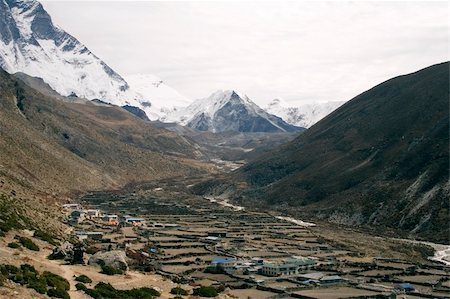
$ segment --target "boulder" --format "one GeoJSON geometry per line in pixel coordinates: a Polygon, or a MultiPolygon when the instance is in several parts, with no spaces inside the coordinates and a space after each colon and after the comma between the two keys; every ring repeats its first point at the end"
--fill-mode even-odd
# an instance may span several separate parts
{"type": "Polygon", "coordinates": [[[74,247],[73,244],[70,243],[66,241],[60,245],[54,248],[52,254],[50,255],[50,259],[63,259],[70,258],[72,255],[73,257],[73,251],[74,247]]]}
{"type": "Polygon", "coordinates": [[[85,250],[83,244],[78,244],[74,245],[66,241],[62,244],[54,248],[52,253],[49,257],[49,259],[61,259],[65,261],[70,264],[84,264],[84,252],[85,250]]]}
{"type": "Polygon", "coordinates": [[[128,264],[126,260],[126,255],[124,251],[116,250],[113,251],[99,252],[98,252],[93,255],[89,258],[88,264],[91,265],[96,265],[100,267],[104,266],[108,266],[112,267],[116,269],[127,270],[128,268],[128,264]]]}

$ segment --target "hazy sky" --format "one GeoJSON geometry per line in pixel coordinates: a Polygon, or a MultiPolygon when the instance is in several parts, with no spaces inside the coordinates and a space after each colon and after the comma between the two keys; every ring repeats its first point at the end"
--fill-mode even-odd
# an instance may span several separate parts
{"type": "Polygon", "coordinates": [[[217,89],[235,89],[247,94],[258,103],[263,105],[275,97],[281,97],[294,104],[317,101],[347,100],[375,85],[394,76],[415,71],[421,68],[449,59],[449,18],[447,2],[311,2],[265,1],[261,2],[215,1],[152,2],[110,1],[42,1],[45,7],[51,15],[55,23],[76,37],[120,74],[147,73],[155,74],[183,94],[192,99],[204,97],[217,89]]]}

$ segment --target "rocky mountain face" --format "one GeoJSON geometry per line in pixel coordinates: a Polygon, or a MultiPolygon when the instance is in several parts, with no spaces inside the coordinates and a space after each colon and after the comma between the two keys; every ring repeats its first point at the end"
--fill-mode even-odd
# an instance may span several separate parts
{"type": "Polygon", "coordinates": [[[351,225],[361,225],[386,232],[391,228],[430,240],[449,243],[449,201],[450,195],[449,172],[449,62],[428,67],[415,73],[391,79],[355,97],[289,143],[278,148],[247,164],[221,182],[217,181],[198,186],[197,192],[220,191],[227,187],[230,180],[235,182],[235,199],[247,205],[265,205],[269,209],[278,209],[308,219],[323,219],[336,223],[351,225]]]}
{"type": "Polygon", "coordinates": [[[304,129],[286,123],[279,117],[269,114],[258,106],[247,97],[232,90],[224,91],[220,90],[206,98],[195,101],[185,108],[179,108],[175,109],[162,118],[162,121],[169,122],[176,122],[189,127],[200,131],[221,132],[233,131],[234,132],[264,132],[268,133],[277,132],[298,132],[304,129]]]}
{"type": "Polygon", "coordinates": [[[291,125],[308,128],[315,124],[317,122],[325,117],[333,111],[345,103],[344,101],[336,101],[321,103],[316,103],[306,104],[298,106],[292,106],[287,103],[283,100],[278,98],[271,101],[264,109],[269,113],[275,115],[281,118],[291,125]]]}
{"type": "Polygon", "coordinates": [[[60,94],[64,96],[74,95],[89,99],[99,99],[122,106],[127,105],[140,106],[138,100],[141,96],[131,90],[124,79],[90,51],[74,37],[53,24],[50,16],[39,2],[34,0],[0,0],[0,67],[10,73],[22,72],[29,75],[41,78],[60,94]]]}

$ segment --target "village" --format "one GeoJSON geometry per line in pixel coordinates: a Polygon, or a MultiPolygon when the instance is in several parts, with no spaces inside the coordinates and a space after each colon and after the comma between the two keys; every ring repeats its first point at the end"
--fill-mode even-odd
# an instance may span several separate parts
{"type": "Polygon", "coordinates": [[[63,206],[68,222],[73,228],[73,235],[84,244],[86,254],[101,254],[105,252],[123,252],[127,261],[124,270],[131,269],[146,272],[155,272],[176,282],[196,286],[213,286],[221,290],[227,289],[231,298],[443,298],[449,298],[450,284],[450,267],[431,261],[421,264],[413,263],[403,260],[380,257],[368,257],[331,244],[310,230],[314,224],[271,215],[267,213],[248,211],[228,204],[220,205],[208,198],[165,200],[153,195],[161,194],[162,190],[152,190],[153,196],[132,193],[128,194],[103,192],[92,192],[82,197],[80,203],[67,204],[63,206]]]}

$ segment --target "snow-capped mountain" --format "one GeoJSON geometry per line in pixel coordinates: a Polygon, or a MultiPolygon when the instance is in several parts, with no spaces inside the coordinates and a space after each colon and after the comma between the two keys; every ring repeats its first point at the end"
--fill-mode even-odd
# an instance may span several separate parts
{"type": "Polygon", "coordinates": [[[163,82],[160,78],[149,74],[128,76],[124,79],[75,38],[54,24],[42,5],[37,0],[0,0],[0,67],[10,73],[22,72],[30,76],[42,78],[50,87],[63,96],[76,96],[92,100],[96,99],[119,106],[126,106],[127,110],[143,118],[142,109],[151,120],[172,121],[198,129],[219,132],[228,130],[248,132],[296,131],[296,126],[307,127],[333,110],[336,106],[315,108],[314,106],[303,108],[290,108],[272,103],[267,110],[269,114],[244,96],[232,91],[220,91],[205,99],[199,100],[193,103],[163,82]],[[285,119],[290,125],[279,118],[285,119]]]}
{"type": "Polygon", "coordinates": [[[160,119],[167,122],[176,122],[181,124],[201,131],[222,132],[228,131],[243,132],[294,132],[303,129],[289,124],[288,124],[278,117],[268,113],[251,101],[246,95],[242,95],[235,91],[231,90],[219,90],[206,98],[197,100],[185,108],[181,107],[176,108],[160,119]]]}
{"type": "Polygon", "coordinates": [[[0,67],[10,73],[22,72],[28,75],[41,78],[60,94],[66,96],[75,95],[89,99],[98,99],[121,106],[126,105],[140,106],[138,100],[142,97],[132,90],[124,79],[90,51],[74,37],[53,24],[50,16],[39,2],[34,0],[0,0],[0,67]]]}
{"type": "Polygon", "coordinates": [[[151,120],[156,120],[173,110],[176,107],[187,107],[192,101],[185,97],[162,81],[159,77],[149,74],[134,74],[132,75],[126,75],[125,79],[129,84],[131,89],[138,92],[142,97],[141,104],[143,109],[151,120]]]}
{"type": "Polygon", "coordinates": [[[291,106],[282,99],[277,98],[273,100],[269,103],[265,109],[267,112],[275,115],[281,118],[291,125],[308,128],[310,127],[346,102],[343,101],[335,101],[320,103],[315,103],[302,105],[295,107],[291,106]]]}

